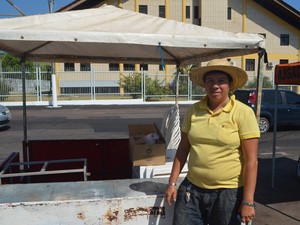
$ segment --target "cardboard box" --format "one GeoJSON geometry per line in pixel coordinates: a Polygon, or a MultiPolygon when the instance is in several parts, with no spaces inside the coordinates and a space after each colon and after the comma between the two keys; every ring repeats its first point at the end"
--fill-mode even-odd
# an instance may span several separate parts
{"type": "Polygon", "coordinates": [[[166,145],[163,137],[155,123],[153,124],[148,124],[128,125],[129,135],[129,142],[130,158],[134,166],[145,166],[160,165],[164,165],[166,161],[166,145]],[[147,144],[145,140],[145,136],[153,133],[157,134],[160,138],[153,144],[147,144]]]}

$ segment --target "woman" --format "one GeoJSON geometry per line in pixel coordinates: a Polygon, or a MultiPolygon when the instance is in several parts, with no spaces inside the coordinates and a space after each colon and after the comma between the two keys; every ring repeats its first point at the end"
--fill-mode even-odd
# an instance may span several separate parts
{"type": "Polygon", "coordinates": [[[175,208],[173,225],[232,225],[251,222],[255,215],[254,200],[257,172],[257,158],[258,140],[260,134],[256,118],[252,109],[244,104],[236,100],[234,95],[230,95],[230,91],[234,90],[244,85],[247,81],[247,75],[245,71],[237,67],[232,66],[227,60],[217,59],[208,63],[206,67],[192,68],[190,75],[192,82],[205,88],[207,95],[203,100],[192,105],[186,115],[182,125],[182,131],[181,142],[177,150],[167,188],[165,194],[167,203],[171,206],[171,200],[175,201],[175,208]],[[188,174],[177,190],[176,183],[180,172],[187,160],[189,154],[188,174]]]}

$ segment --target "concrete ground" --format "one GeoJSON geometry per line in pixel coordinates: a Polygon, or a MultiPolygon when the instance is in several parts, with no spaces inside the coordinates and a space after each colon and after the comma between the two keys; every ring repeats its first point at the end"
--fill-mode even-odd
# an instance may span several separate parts
{"type": "MultiPolygon", "coordinates": [[[[257,205],[256,216],[253,222],[254,225],[300,225],[300,181],[296,175],[296,166],[299,155],[299,147],[300,134],[299,130],[284,133],[279,139],[285,138],[283,144],[278,143],[279,149],[281,153],[276,160],[276,167],[274,189],[272,189],[272,162],[270,143],[272,143],[272,136],[270,135],[269,139],[265,138],[264,143],[260,143],[259,168],[258,179],[255,199],[257,205]],[[290,149],[295,149],[292,154],[284,154],[290,149]],[[286,147],[292,142],[293,146],[286,147]]],[[[100,138],[114,136],[123,137],[127,136],[127,123],[139,122],[148,118],[152,121],[161,118],[166,109],[162,107],[156,107],[150,112],[147,108],[126,107],[118,110],[112,107],[107,109],[96,107],[65,107],[55,110],[50,110],[45,107],[40,109],[28,108],[29,139],[48,138],[51,136],[55,139],[61,137],[62,133],[67,134],[66,138],[100,138]],[[119,132],[114,132],[111,121],[116,121],[119,132]],[[151,118],[146,114],[151,112],[151,118]],[[140,117],[138,121],[137,115],[140,117]],[[123,125],[118,121],[122,121],[123,125]]],[[[23,136],[22,129],[22,109],[12,107],[13,119],[10,129],[1,131],[0,150],[0,162],[7,156],[9,152],[20,150],[23,136]]],[[[181,112],[187,110],[185,108],[181,112]]]]}
{"type": "Polygon", "coordinates": [[[257,209],[256,211],[257,215],[253,223],[257,225],[300,225],[300,181],[296,175],[296,165],[297,161],[286,157],[281,157],[276,159],[275,163],[276,167],[274,184],[272,189],[272,158],[259,158],[259,169],[257,187],[255,200],[257,204],[257,209]]]}

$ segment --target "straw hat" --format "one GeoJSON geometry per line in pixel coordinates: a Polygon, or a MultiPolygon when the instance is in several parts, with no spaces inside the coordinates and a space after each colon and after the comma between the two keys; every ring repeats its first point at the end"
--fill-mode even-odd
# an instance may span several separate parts
{"type": "Polygon", "coordinates": [[[204,81],[203,79],[205,74],[211,71],[221,71],[226,73],[230,76],[232,77],[232,81],[230,84],[230,90],[234,90],[240,87],[241,87],[247,82],[248,78],[247,74],[243,69],[230,65],[232,64],[225,59],[215,59],[207,63],[207,66],[199,67],[192,68],[190,72],[190,78],[192,82],[203,87],[204,87],[204,81]]]}

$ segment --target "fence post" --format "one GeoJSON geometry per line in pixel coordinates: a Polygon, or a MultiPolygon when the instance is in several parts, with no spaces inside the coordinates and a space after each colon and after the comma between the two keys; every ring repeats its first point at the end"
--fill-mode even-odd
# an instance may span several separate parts
{"type": "Polygon", "coordinates": [[[39,79],[40,81],[38,67],[36,64],[35,68],[35,72],[36,82],[36,95],[37,101],[40,101],[40,95],[41,93],[39,87],[39,79]]]}
{"type": "Polygon", "coordinates": [[[96,84],[96,80],[95,80],[96,78],[95,71],[92,65],[91,67],[90,73],[91,87],[91,100],[96,100],[96,86],[95,88],[96,84]]]}
{"type": "Polygon", "coordinates": [[[54,108],[55,107],[61,107],[57,105],[57,97],[56,82],[56,75],[54,74],[51,75],[52,91],[52,104],[51,102],[52,105],[48,107],[54,108]]]}
{"type": "Polygon", "coordinates": [[[144,103],[146,100],[146,76],[145,78],[146,74],[142,69],[142,91],[141,89],[142,93],[142,98],[144,103]]]}

